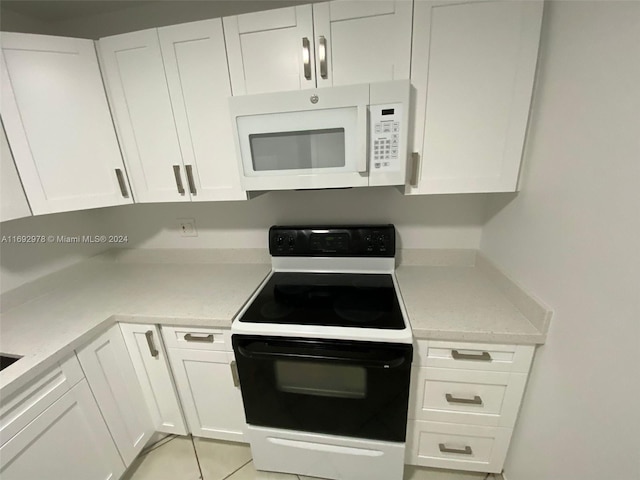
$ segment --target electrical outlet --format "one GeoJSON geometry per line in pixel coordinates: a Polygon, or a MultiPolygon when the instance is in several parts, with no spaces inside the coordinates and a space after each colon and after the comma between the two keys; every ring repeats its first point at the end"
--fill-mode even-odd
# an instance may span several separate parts
{"type": "Polygon", "coordinates": [[[180,232],[182,237],[197,237],[198,235],[195,220],[194,218],[179,218],[178,221],[180,232]]]}

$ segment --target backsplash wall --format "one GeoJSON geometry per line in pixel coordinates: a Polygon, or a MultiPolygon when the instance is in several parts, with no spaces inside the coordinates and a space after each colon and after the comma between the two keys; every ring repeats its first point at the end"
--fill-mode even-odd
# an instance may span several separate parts
{"type": "Polygon", "coordinates": [[[0,293],[4,292],[114,247],[131,248],[267,248],[267,230],[273,224],[335,224],[394,223],[398,231],[399,247],[410,248],[452,248],[479,249],[484,220],[486,195],[403,196],[395,188],[379,187],[362,189],[270,192],[248,201],[226,202],[142,204],[40,216],[5,222],[0,226],[2,235],[127,235],[127,242],[116,244],[71,244],[51,243],[30,245],[3,243],[0,261],[0,293]],[[194,218],[198,233],[198,237],[182,237],[178,218],[194,218]]]}
{"type": "Polygon", "coordinates": [[[110,233],[128,235],[128,242],[117,246],[127,248],[267,248],[267,230],[273,224],[339,224],[394,223],[398,231],[399,246],[407,248],[468,248],[475,249],[479,247],[485,209],[485,195],[402,196],[394,187],[374,188],[309,191],[291,191],[271,192],[245,202],[224,202],[153,204],[143,204],[105,209],[105,221],[110,233]],[[194,218],[198,237],[182,237],[178,218],[194,218]]]}

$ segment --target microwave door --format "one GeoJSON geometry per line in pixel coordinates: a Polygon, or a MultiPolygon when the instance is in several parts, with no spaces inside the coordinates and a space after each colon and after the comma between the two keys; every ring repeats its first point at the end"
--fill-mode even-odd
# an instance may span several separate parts
{"type": "Polygon", "coordinates": [[[366,161],[366,134],[359,125],[360,109],[356,106],[340,108],[293,112],[275,113],[237,117],[238,130],[244,181],[246,190],[343,187],[367,185],[367,177],[360,175],[362,160],[366,161]]]}

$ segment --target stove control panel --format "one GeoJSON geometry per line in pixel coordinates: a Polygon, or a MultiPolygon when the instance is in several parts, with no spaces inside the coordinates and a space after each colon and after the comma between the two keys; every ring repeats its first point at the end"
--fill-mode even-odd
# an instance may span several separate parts
{"type": "Polygon", "coordinates": [[[384,257],[395,257],[395,229],[393,225],[363,225],[359,226],[274,226],[269,229],[269,248],[272,256],[334,256],[357,257],[361,256],[384,257]]]}

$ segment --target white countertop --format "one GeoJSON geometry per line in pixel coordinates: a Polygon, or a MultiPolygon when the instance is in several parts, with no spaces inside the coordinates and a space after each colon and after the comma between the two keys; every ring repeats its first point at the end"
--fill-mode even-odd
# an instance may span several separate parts
{"type": "MultiPolygon", "coordinates": [[[[85,261],[73,274],[66,273],[54,274],[36,287],[25,287],[19,296],[20,302],[2,313],[0,319],[0,353],[25,356],[0,373],[0,395],[6,395],[69,354],[109,326],[117,321],[156,324],[230,328],[233,319],[270,271],[271,265],[264,263],[152,263],[147,257],[141,264],[134,261],[109,261],[108,255],[85,261]]],[[[544,343],[550,312],[484,259],[478,258],[477,266],[400,266],[396,273],[402,296],[412,327],[415,338],[486,342],[531,344],[544,343]]]]}

